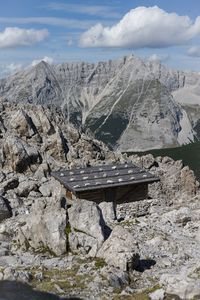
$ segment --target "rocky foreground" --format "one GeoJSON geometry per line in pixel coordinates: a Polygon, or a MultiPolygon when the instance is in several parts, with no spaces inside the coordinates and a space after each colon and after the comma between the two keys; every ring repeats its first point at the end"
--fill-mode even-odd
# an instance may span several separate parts
{"type": "Polygon", "coordinates": [[[5,101],[0,101],[0,161],[1,165],[0,178],[0,300],[36,299],[54,299],[74,297],[81,299],[153,299],[200,299],[200,199],[199,186],[192,171],[188,167],[184,167],[181,161],[176,162],[167,157],[154,159],[151,155],[140,157],[123,155],[111,152],[102,143],[92,139],[69,125],[58,108],[44,108],[40,106],[12,104],[5,101]],[[64,188],[50,176],[51,170],[112,163],[122,163],[130,161],[159,176],[162,181],[149,185],[149,198],[142,201],[117,206],[116,212],[112,203],[97,204],[84,200],[78,200],[71,203],[65,197],[64,188]],[[57,295],[43,294],[38,291],[43,291],[57,295]]]}

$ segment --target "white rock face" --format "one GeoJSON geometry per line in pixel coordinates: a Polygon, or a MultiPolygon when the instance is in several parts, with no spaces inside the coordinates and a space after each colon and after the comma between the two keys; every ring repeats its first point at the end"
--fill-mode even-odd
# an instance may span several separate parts
{"type": "Polygon", "coordinates": [[[112,202],[102,202],[99,204],[99,208],[101,209],[103,217],[106,223],[107,224],[112,223],[115,219],[116,221],[116,205],[112,202]]]}
{"type": "Polygon", "coordinates": [[[101,211],[96,203],[90,201],[82,200],[78,200],[73,203],[72,207],[68,211],[69,221],[71,228],[72,233],[69,233],[69,241],[70,249],[74,252],[80,252],[84,254],[87,254],[92,257],[96,256],[97,252],[103,243],[105,239],[105,223],[101,211]]]}
{"type": "Polygon", "coordinates": [[[165,293],[164,289],[159,289],[149,294],[149,296],[151,300],[163,300],[165,295],[165,293]]]}
{"type": "Polygon", "coordinates": [[[47,250],[50,251],[56,255],[61,255],[66,253],[66,236],[65,232],[66,224],[66,211],[63,209],[50,208],[45,210],[40,205],[35,205],[32,210],[29,216],[26,217],[26,225],[22,226],[18,234],[19,244],[28,248],[29,246],[38,251],[43,251],[47,250]]]}
{"type": "MultiPolygon", "coordinates": [[[[113,61],[90,63],[83,62],[77,63],[64,63],[60,65],[52,65],[42,62],[32,68],[19,72],[5,80],[0,80],[0,96],[12,101],[34,103],[47,105],[54,104],[61,107],[66,116],[67,120],[90,131],[94,136],[113,148],[123,151],[136,151],[182,145],[193,141],[195,133],[192,129],[190,118],[188,118],[187,113],[179,103],[191,103],[200,104],[199,98],[198,85],[200,75],[195,73],[187,73],[170,70],[163,66],[159,62],[145,61],[132,55],[113,61]],[[195,96],[195,101],[191,100],[191,94],[195,96]]],[[[26,116],[22,114],[14,117],[23,120],[26,116]]],[[[46,119],[44,126],[44,130],[50,129],[46,119]]],[[[29,127],[28,135],[33,134],[29,127]]],[[[15,127],[15,118],[13,125],[15,127]]]]}
{"type": "Polygon", "coordinates": [[[133,235],[127,230],[120,226],[116,226],[109,237],[104,243],[97,255],[102,258],[105,259],[106,263],[107,263],[112,266],[117,267],[124,271],[130,271],[134,269],[138,266],[139,262],[139,257],[137,245],[133,235]]]}
{"type": "Polygon", "coordinates": [[[179,88],[172,93],[175,100],[180,103],[183,104],[195,104],[200,105],[200,73],[194,72],[185,72],[185,76],[184,85],[179,88]]]}
{"type": "Polygon", "coordinates": [[[175,293],[182,299],[188,300],[193,299],[198,296],[199,296],[200,287],[200,283],[197,279],[198,268],[197,266],[188,270],[186,267],[183,267],[179,273],[175,274],[163,274],[160,279],[160,284],[164,284],[166,287],[166,292],[170,294],[174,294],[175,293]]]}
{"type": "Polygon", "coordinates": [[[6,139],[4,140],[3,145],[3,150],[2,148],[4,158],[7,163],[9,164],[12,169],[18,171],[18,172],[22,172],[32,165],[36,164],[37,166],[40,162],[40,156],[36,148],[29,145],[28,144],[17,137],[16,136],[8,135],[6,139]]]}
{"type": "Polygon", "coordinates": [[[182,116],[180,120],[180,124],[181,128],[180,132],[178,134],[178,139],[177,139],[180,145],[187,144],[194,141],[195,132],[193,130],[191,123],[185,110],[182,110],[182,116]]]}

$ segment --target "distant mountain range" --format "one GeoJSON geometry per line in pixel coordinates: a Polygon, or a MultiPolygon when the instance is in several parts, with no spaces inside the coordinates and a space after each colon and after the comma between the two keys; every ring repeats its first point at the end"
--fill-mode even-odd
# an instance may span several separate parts
{"type": "Polygon", "coordinates": [[[91,63],[84,62],[76,63],[65,63],[57,65],[52,65],[42,62],[35,66],[19,72],[5,79],[0,79],[0,96],[8,101],[23,102],[46,105],[54,104],[60,106],[65,114],[68,121],[83,129],[116,150],[125,151],[139,151],[160,148],[174,147],[192,142],[200,138],[200,73],[177,71],[167,68],[157,61],[146,61],[132,55],[116,60],[110,60],[105,62],[91,63]]]}

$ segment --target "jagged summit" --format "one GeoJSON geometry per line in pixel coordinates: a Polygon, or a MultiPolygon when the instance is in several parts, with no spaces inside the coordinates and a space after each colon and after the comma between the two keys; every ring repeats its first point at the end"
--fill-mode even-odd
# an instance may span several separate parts
{"type": "Polygon", "coordinates": [[[0,81],[0,96],[5,98],[9,101],[26,102],[45,105],[54,104],[61,107],[67,119],[78,127],[84,127],[86,131],[90,132],[99,139],[107,143],[110,147],[124,151],[136,151],[182,145],[194,141],[196,134],[195,130],[199,118],[188,112],[188,103],[198,102],[198,94],[195,87],[200,78],[199,73],[187,73],[169,69],[157,61],[144,60],[133,55],[128,55],[116,60],[101,61],[96,63],[82,62],[73,62],[51,65],[43,61],[31,68],[21,71],[6,79],[0,81]]]}

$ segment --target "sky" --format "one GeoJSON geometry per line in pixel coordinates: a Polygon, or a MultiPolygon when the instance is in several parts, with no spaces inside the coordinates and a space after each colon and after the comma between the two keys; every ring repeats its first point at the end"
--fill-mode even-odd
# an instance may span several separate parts
{"type": "Polygon", "coordinates": [[[44,0],[0,0],[0,77],[4,77],[11,73],[37,63],[42,59],[50,63],[60,63],[68,61],[95,61],[114,59],[131,54],[152,60],[158,60],[172,68],[184,70],[200,71],[200,0],[194,0],[156,0],[146,0],[142,1],[136,0],[62,0],[58,1],[44,0]]]}

